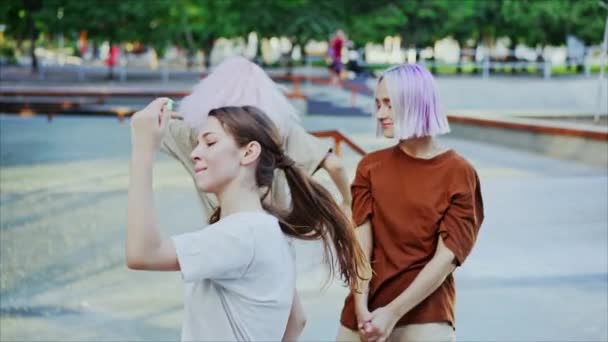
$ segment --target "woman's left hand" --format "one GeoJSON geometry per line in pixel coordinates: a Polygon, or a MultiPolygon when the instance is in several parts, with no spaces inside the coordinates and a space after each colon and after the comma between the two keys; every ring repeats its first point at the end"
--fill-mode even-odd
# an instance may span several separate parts
{"type": "Polygon", "coordinates": [[[371,321],[365,324],[364,325],[360,332],[365,341],[372,342],[383,342],[387,341],[399,319],[393,311],[389,307],[385,306],[386,307],[381,307],[375,310],[371,313],[371,321]]]}
{"type": "Polygon", "coordinates": [[[157,98],[150,103],[143,109],[135,113],[131,118],[131,140],[133,148],[139,151],[156,152],[160,147],[166,126],[168,121],[171,117],[171,113],[167,106],[170,100],[169,98],[157,98]]]}

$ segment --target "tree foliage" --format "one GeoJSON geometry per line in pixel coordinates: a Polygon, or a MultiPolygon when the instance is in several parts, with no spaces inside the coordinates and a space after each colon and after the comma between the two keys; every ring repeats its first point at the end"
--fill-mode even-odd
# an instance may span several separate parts
{"type": "Polygon", "coordinates": [[[208,52],[217,37],[244,36],[253,30],[262,36],[284,35],[301,44],[310,39],[324,40],[338,28],[343,28],[356,43],[380,42],[388,35],[400,35],[404,44],[418,46],[431,45],[435,40],[450,35],[462,43],[468,40],[478,42],[489,41],[502,36],[509,36],[515,41],[530,44],[563,44],[568,34],[576,35],[588,44],[596,44],[601,41],[607,12],[596,0],[364,0],[357,1],[342,0],[79,0],[4,0],[0,6],[0,23],[6,26],[5,34],[17,40],[32,39],[43,33],[51,35],[60,33],[75,38],[79,32],[86,31],[92,40],[108,40],[112,42],[137,41],[162,49],[170,43],[179,45],[191,51],[202,49],[208,52]]]}

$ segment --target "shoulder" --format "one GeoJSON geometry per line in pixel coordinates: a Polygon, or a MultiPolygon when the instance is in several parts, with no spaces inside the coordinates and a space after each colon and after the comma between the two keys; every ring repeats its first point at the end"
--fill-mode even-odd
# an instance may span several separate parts
{"type": "Polygon", "coordinates": [[[361,171],[368,171],[381,165],[385,161],[391,159],[394,155],[394,146],[390,147],[368,153],[361,159],[358,165],[357,169],[361,171]]]}
{"type": "Polygon", "coordinates": [[[449,163],[450,161],[452,167],[463,171],[471,172],[475,172],[475,169],[472,163],[466,158],[454,150],[451,150],[451,156],[450,154],[449,163]]]}
{"type": "Polygon", "coordinates": [[[245,223],[249,226],[250,232],[249,238],[256,249],[269,249],[274,253],[279,253],[284,246],[288,246],[288,238],[283,232],[276,217],[266,212],[259,213],[248,215],[243,215],[242,219],[248,221],[245,223]]]}
{"type": "Polygon", "coordinates": [[[230,236],[237,238],[249,239],[254,234],[255,228],[259,225],[261,215],[249,212],[242,212],[238,213],[235,213],[222,218],[218,221],[212,224],[204,230],[209,232],[215,234],[230,236]]]}
{"type": "Polygon", "coordinates": [[[215,223],[220,225],[219,228],[230,232],[230,234],[239,234],[243,236],[247,236],[250,238],[261,234],[268,236],[277,233],[281,233],[280,226],[276,217],[264,211],[258,211],[254,212],[243,212],[230,215],[215,223]]]}
{"type": "Polygon", "coordinates": [[[461,182],[472,185],[477,182],[478,175],[476,170],[472,163],[467,159],[456,151],[452,150],[449,157],[446,161],[446,165],[449,169],[454,181],[461,182]]]}

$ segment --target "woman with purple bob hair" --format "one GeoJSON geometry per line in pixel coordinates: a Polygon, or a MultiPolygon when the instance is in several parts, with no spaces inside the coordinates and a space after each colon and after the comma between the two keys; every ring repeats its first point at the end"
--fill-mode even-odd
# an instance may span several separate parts
{"type": "Polygon", "coordinates": [[[377,121],[377,135],[399,139],[394,146],[368,154],[360,161],[351,187],[353,220],[357,228],[360,242],[372,266],[374,276],[357,287],[363,291],[351,291],[345,301],[340,320],[341,324],[337,341],[455,341],[455,286],[452,272],[465,261],[473,247],[484,216],[479,179],[473,166],[452,149],[440,145],[435,136],[450,132],[447,118],[440,108],[437,88],[431,73],[422,66],[414,64],[402,64],[386,70],[378,80],[375,95],[375,117],[377,121]]]}

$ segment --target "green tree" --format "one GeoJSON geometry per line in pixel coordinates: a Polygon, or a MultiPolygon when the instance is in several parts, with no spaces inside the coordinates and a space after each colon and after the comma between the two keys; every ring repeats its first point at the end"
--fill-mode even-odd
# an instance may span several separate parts
{"type": "Polygon", "coordinates": [[[251,1],[249,6],[263,6],[260,16],[256,18],[250,17],[246,24],[245,29],[258,32],[263,36],[285,36],[289,38],[291,43],[291,50],[287,52],[284,59],[287,63],[287,73],[291,74],[292,62],[290,57],[294,47],[298,44],[302,49],[309,40],[327,40],[331,33],[344,25],[343,17],[344,13],[343,2],[326,0],[320,1],[309,0],[279,1],[269,4],[263,0],[251,1]]]}
{"type": "Polygon", "coordinates": [[[504,0],[501,12],[507,24],[509,36],[515,37],[518,41],[530,44],[563,44],[568,34],[576,35],[588,44],[598,43],[602,38],[603,28],[607,12],[601,8],[597,0],[504,0]]]}

